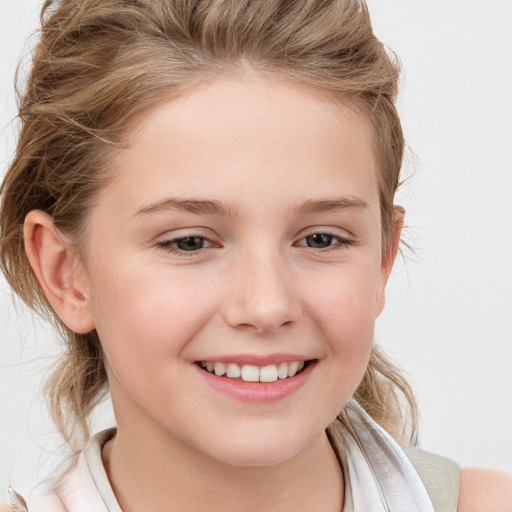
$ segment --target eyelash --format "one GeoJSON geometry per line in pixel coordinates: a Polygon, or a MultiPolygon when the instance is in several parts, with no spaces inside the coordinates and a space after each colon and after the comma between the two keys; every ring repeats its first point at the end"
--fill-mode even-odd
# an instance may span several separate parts
{"type": "MultiPolygon", "coordinates": [[[[340,250],[345,249],[353,245],[354,245],[354,240],[341,236],[338,234],[327,231],[321,231],[312,233],[302,238],[300,241],[304,240],[312,236],[317,235],[326,235],[332,237],[332,241],[336,241],[336,244],[330,245],[325,248],[319,248],[318,250],[323,252],[333,250],[340,250]]],[[[314,249],[312,246],[308,248],[314,249]]]]}
{"type": "Polygon", "coordinates": [[[176,254],[180,256],[186,257],[194,254],[205,248],[205,246],[197,250],[188,251],[182,250],[177,247],[173,245],[188,238],[196,238],[201,240],[206,241],[212,245],[215,243],[212,240],[204,236],[196,235],[192,234],[187,236],[175,238],[158,242],[156,245],[161,248],[170,253],[176,254]]]}
{"type": "MultiPolygon", "coordinates": [[[[181,257],[189,257],[209,247],[202,247],[196,250],[187,251],[180,249],[173,244],[175,244],[188,238],[195,238],[207,242],[213,246],[214,242],[207,237],[192,234],[187,236],[166,240],[157,243],[156,246],[170,253],[176,254],[181,257]]],[[[354,240],[340,236],[340,235],[327,231],[320,231],[318,232],[312,233],[300,239],[301,242],[314,235],[325,235],[331,237],[336,243],[323,248],[317,248],[301,245],[300,246],[312,249],[316,249],[321,252],[325,252],[333,250],[342,250],[354,245],[354,240]]]]}

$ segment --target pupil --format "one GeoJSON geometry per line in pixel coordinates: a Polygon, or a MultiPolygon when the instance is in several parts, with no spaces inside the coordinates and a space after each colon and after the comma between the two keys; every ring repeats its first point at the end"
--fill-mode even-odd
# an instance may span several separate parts
{"type": "Polygon", "coordinates": [[[189,251],[200,250],[203,246],[203,238],[195,236],[190,236],[177,241],[177,245],[180,250],[189,251]]]}
{"type": "Polygon", "coordinates": [[[307,242],[310,247],[322,248],[330,246],[334,237],[331,235],[320,233],[316,233],[318,234],[311,235],[307,237],[307,242]]]}

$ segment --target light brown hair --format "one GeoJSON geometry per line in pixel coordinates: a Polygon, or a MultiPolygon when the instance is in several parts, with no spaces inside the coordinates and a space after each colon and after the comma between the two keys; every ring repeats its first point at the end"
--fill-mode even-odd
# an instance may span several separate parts
{"type": "MultiPolygon", "coordinates": [[[[366,4],[353,0],[47,0],[42,9],[40,39],[33,53],[32,68],[19,99],[20,133],[16,153],[1,188],[0,233],[0,264],[13,290],[34,310],[51,317],[67,342],[65,351],[45,387],[50,409],[62,436],[77,450],[89,436],[87,417],[109,387],[96,331],[81,335],[70,331],[57,317],[45,297],[28,263],[23,244],[23,222],[28,212],[37,208],[49,213],[58,227],[79,249],[86,220],[96,195],[110,177],[107,163],[113,147],[121,147],[128,123],[163,99],[177,95],[202,81],[248,71],[303,84],[346,104],[352,105],[370,122],[374,133],[374,150],[379,169],[379,187],[384,251],[392,238],[395,209],[392,202],[399,183],[404,144],[400,123],[395,106],[399,68],[373,33],[366,4]]],[[[374,419],[397,438],[405,439],[407,423],[411,428],[409,440],[416,438],[416,407],[410,387],[392,363],[375,346],[367,370],[355,396],[374,419]],[[402,397],[408,406],[410,423],[402,413],[402,397]]]]}

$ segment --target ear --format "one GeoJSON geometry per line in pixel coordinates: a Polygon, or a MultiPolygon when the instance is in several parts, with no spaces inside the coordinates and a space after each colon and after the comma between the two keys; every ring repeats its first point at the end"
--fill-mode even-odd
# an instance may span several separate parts
{"type": "Polygon", "coordinates": [[[380,276],[378,286],[375,308],[375,319],[381,314],[385,304],[385,288],[398,252],[400,238],[404,223],[405,211],[403,207],[394,205],[393,231],[392,236],[383,252],[381,262],[380,276]]]}
{"type": "Polygon", "coordinates": [[[26,215],[24,226],[24,241],[26,254],[33,271],[46,297],[59,317],[70,330],[77,333],[86,333],[92,331],[95,327],[89,305],[85,274],[75,251],[63,238],[57,229],[50,215],[40,210],[33,210],[26,215]]]}

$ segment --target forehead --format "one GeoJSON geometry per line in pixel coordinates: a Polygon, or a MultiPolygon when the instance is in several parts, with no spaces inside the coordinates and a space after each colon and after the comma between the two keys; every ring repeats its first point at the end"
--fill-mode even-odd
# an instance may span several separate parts
{"type": "Polygon", "coordinates": [[[364,116],[348,104],[334,101],[319,91],[298,84],[248,77],[218,80],[198,86],[177,98],[162,102],[134,121],[127,132],[128,146],[116,155],[114,166],[118,177],[110,183],[136,208],[161,197],[200,196],[244,200],[243,192],[249,190],[251,199],[268,200],[272,198],[285,202],[284,191],[289,199],[303,202],[306,191],[310,198],[338,195],[358,196],[364,192],[368,203],[377,197],[376,166],[372,148],[372,132],[364,116]]]}

